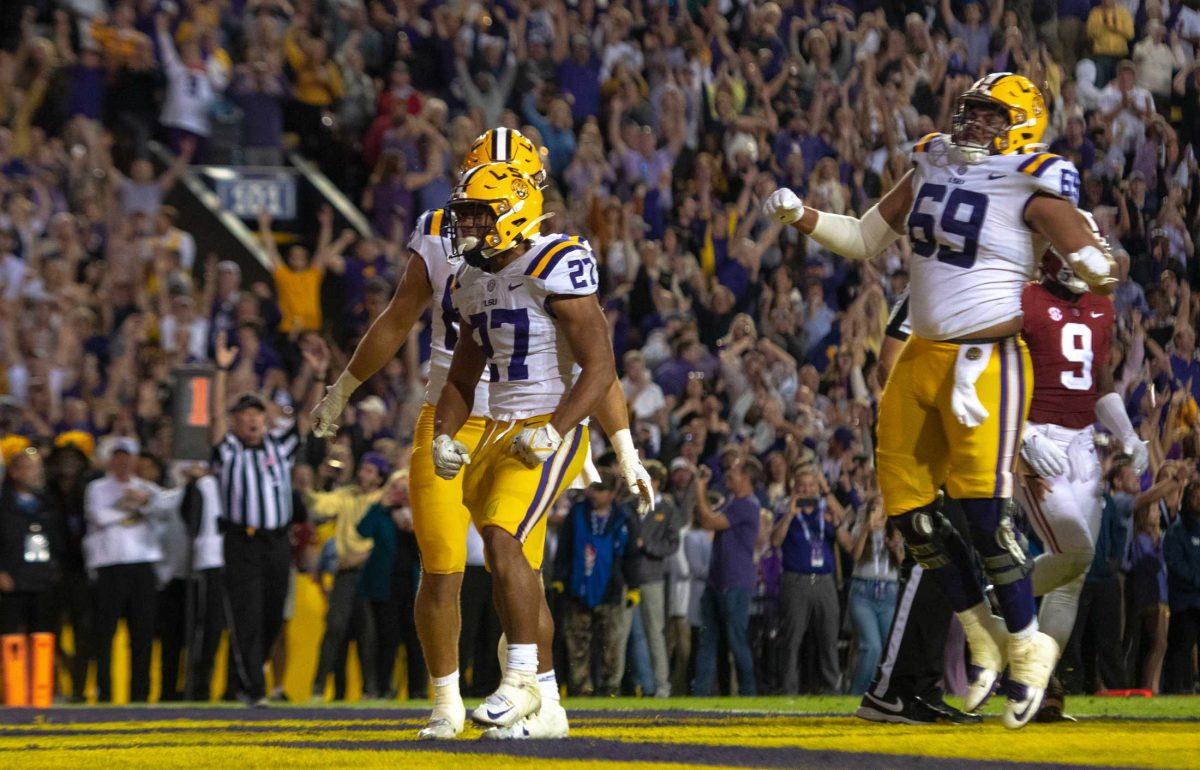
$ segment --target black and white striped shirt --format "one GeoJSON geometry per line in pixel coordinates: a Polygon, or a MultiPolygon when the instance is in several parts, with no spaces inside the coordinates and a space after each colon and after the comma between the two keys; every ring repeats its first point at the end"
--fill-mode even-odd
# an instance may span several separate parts
{"type": "Polygon", "coordinates": [[[886,329],[886,335],[903,342],[907,340],[911,334],[911,324],[909,320],[909,291],[907,287],[897,298],[892,307],[886,329]]]}
{"type": "Polygon", "coordinates": [[[291,474],[300,439],[294,424],[287,428],[268,432],[260,445],[253,447],[245,446],[231,431],[214,448],[213,459],[214,471],[219,481],[222,504],[222,519],[232,524],[258,530],[275,530],[288,526],[292,518],[292,491],[291,474]]]}

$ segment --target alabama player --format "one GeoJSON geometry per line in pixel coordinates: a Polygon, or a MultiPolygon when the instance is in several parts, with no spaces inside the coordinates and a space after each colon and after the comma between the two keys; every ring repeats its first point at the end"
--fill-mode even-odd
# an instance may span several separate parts
{"type": "Polygon", "coordinates": [[[1012,528],[1013,470],[1032,387],[1030,356],[1021,338],[1021,294],[1049,240],[1088,285],[1114,289],[1113,264],[1076,208],[1080,175],[1069,162],[1054,154],[1037,152],[1048,120],[1042,94],[1026,77],[998,72],[980,79],[957,99],[952,134],[928,134],[914,145],[912,170],[860,219],[807,209],[792,191],[780,188],[767,199],[765,211],[847,258],[872,259],[905,231],[912,242],[910,315],[913,331],[888,380],[879,406],[877,467],[886,510],[894,518],[919,563],[938,583],[963,624],[971,651],[972,675],[965,706],[974,711],[987,699],[1006,664],[1010,672],[1003,723],[1010,728],[1022,727],[1037,712],[1058,653],[1057,643],[1038,628],[1029,570],[1012,528]],[[963,506],[975,547],[993,584],[1004,620],[993,617],[973,570],[971,553],[937,508],[942,487],[963,506]]]}
{"type": "Polygon", "coordinates": [[[589,245],[579,237],[538,234],[544,217],[541,190],[512,164],[490,163],[469,170],[460,180],[447,207],[452,254],[466,262],[456,275],[452,298],[455,308],[471,329],[459,336],[447,380],[436,405],[432,459],[438,476],[451,480],[463,472],[463,500],[484,542],[486,558],[494,579],[494,597],[507,640],[506,663],[501,685],[471,715],[476,722],[505,729],[538,711],[543,696],[538,687],[539,598],[545,596],[537,574],[543,558],[547,511],[582,469],[588,435],[585,418],[602,403],[615,377],[615,364],[605,318],[597,298],[596,264],[589,245]],[[476,387],[485,369],[489,372],[489,416],[474,450],[457,437],[471,414],[476,387]]]}
{"type": "MultiPolygon", "coordinates": [[[[446,480],[435,475],[431,457],[434,406],[446,378],[460,323],[450,300],[449,285],[462,260],[447,259],[451,248],[441,234],[444,212],[439,209],[421,214],[407,243],[412,257],[391,302],[362,339],[347,366],[313,411],[314,431],[319,438],[336,435],[336,423],[354,391],[394,357],[423,311],[430,309],[432,323],[429,379],[424,404],[415,426],[410,483],[414,525],[422,560],[422,573],[415,604],[415,624],[434,686],[434,706],[428,723],[418,735],[426,739],[450,739],[462,732],[465,712],[459,688],[458,643],[461,622],[459,596],[465,567],[467,530],[470,518],[462,500],[462,479],[446,480]]],[[[474,143],[463,162],[463,171],[501,156],[538,182],[545,176],[539,154],[530,140],[514,130],[499,128],[484,133],[474,143]]],[[[626,480],[632,490],[649,489],[648,478],[633,446],[624,399],[617,381],[597,416],[613,444],[626,480]]],[[[486,375],[477,388],[472,413],[456,437],[473,450],[483,430],[488,405],[486,375]]],[[[546,607],[543,634],[552,637],[553,625],[546,607]]],[[[565,717],[551,719],[562,733],[565,717]]]]}
{"type": "MultiPolygon", "coordinates": [[[[1093,425],[1097,420],[1113,435],[1140,476],[1149,461],[1146,446],[1138,437],[1114,387],[1109,350],[1115,315],[1112,299],[1089,292],[1087,284],[1077,277],[1068,262],[1052,250],[1044,256],[1042,282],[1026,286],[1022,298],[1024,317],[1023,335],[1033,360],[1034,380],[1033,398],[1020,452],[1036,476],[1024,476],[1018,497],[1028,518],[1046,551],[1035,559],[1032,576],[1035,595],[1043,596],[1038,625],[1063,648],[1071,634],[1086,573],[1091,564],[1102,511],[1102,474],[1094,443],[1093,425]]],[[[1061,694],[1049,692],[1039,720],[1062,719],[1061,694]]]]}

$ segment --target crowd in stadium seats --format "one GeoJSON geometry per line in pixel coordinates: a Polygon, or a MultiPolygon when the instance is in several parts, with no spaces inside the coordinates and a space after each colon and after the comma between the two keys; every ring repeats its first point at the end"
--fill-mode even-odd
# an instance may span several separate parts
{"type": "MultiPolygon", "coordinates": [[[[133,643],[134,699],[147,698],[151,637],[162,640],[165,684],[185,645],[210,670],[220,625],[184,640],[184,578],[219,568],[219,536],[179,514],[206,504],[203,468],[172,460],[171,370],[212,360],[219,333],[240,347],[228,391],[261,393],[271,422],[294,420],[308,434],[298,376],[307,355],[331,356],[335,372],[387,300],[409,257],[403,244],[418,215],[447,201],[462,154],[480,132],[497,124],[520,129],[546,152],[549,228],[586,235],[600,262],[602,294],[638,446],[654,481],[659,510],[642,519],[612,479],[564,499],[553,516],[545,578],[560,639],[559,679],[572,695],[863,691],[884,645],[904,560],[903,542],[883,517],[873,472],[873,416],[882,386],[877,365],[891,303],[907,285],[907,240],[870,263],[849,263],[760,213],[764,196],[784,185],[821,210],[860,214],[904,174],[911,145],[926,132],[948,129],[954,97],[985,71],[1018,70],[1042,85],[1051,113],[1050,149],[1074,162],[1082,174],[1080,207],[1093,212],[1122,270],[1113,356],[1118,390],[1152,453],[1151,471],[1139,479],[1102,444],[1106,475],[1104,529],[1060,674],[1071,692],[1124,688],[1193,692],[1200,609],[1200,400],[1196,239],[1200,222],[1200,9],[1180,0],[775,0],[680,2],[637,0],[9,0],[0,11],[0,428],[6,479],[0,493],[0,633],[73,628],[68,665],[76,697],[90,658],[106,671],[117,617],[125,617],[133,643]],[[316,238],[277,253],[267,216],[258,223],[273,259],[273,284],[244,280],[242,268],[182,229],[167,198],[190,163],[278,165],[292,149],[313,160],[365,212],[374,237],[336,231],[331,212],[311,212],[316,238]],[[732,500],[734,535],[705,528],[715,499],[732,500]],[[154,166],[150,139],[172,149],[174,164],[154,166]],[[725,620],[748,612],[748,634],[725,620]],[[756,458],[727,474],[732,457],[756,458]]],[[[392,696],[397,647],[406,647],[408,694],[426,691],[410,614],[419,566],[406,505],[407,444],[422,397],[427,331],[359,392],[335,441],[306,438],[296,469],[296,579],[324,581],[329,618],[314,693],[333,672],[343,694],[346,639],[357,640],[365,693],[392,696]],[[349,558],[377,579],[350,585],[336,577],[349,558]]],[[[499,676],[481,549],[473,547],[461,657],[475,679],[468,691],[487,692],[499,676]]],[[[612,459],[597,437],[598,464],[612,459]]]]}

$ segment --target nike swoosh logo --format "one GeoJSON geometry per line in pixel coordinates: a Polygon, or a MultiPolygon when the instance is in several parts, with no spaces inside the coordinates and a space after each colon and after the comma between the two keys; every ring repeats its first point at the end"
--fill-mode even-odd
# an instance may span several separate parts
{"type": "Polygon", "coordinates": [[[1033,705],[1033,701],[1029,700],[1024,708],[1018,713],[1014,715],[1018,721],[1024,721],[1025,717],[1029,712],[1033,705]]]}
{"type": "Polygon", "coordinates": [[[486,711],[488,718],[493,720],[498,719],[506,714],[513,708],[511,706],[505,709],[498,712],[494,712],[489,709],[486,711]]]}
{"type": "Polygon", "coordinates": [[[900,713],[903,709],[903,704],[899,698],[895,698],[894,704],[876,697],[874,696],[870,696],[871,700],[876,704],[882,708],[893,713],[900,713]]]}
{"type": "Polygon", "coordinates": [[[993,180],[1005,177],[1007,175],[1003,173],[990,173],[988,177],[989,180],[993,180]]]}
{"type": "Polygon", "coordinates": [[[522,286],[522,285],[521,281],[517,283],[508,285],[508,290],[512,291],[522,286]]]}
{"type": "Polygon", "coordinates": [[[1101,312],[1102,313],[1091,312],[1090,314],[1092,318],[1099,318],[1101,317],[1105,314],[1101,312]]]}

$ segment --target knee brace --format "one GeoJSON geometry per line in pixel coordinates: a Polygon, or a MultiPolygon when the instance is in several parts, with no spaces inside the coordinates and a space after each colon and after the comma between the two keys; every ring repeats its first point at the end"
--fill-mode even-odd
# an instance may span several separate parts
{"type": "Polygon", "coordinates": [[[972,522],[972,532],[977,551],[982,559],[986,574],[994,586],[1002,586],[1015,583],[1026,577],[1032,569],[1032,563],[1026,556],[1027,540],[1014,526],[1014,514],[1017,505],[1011,497],[996,501],[999,505],[999,517],[993,530],[989,532],[988,527],[972,522]]]}
{"type": "Polygon", "coordinates": [[[958,533],[940,510],[942,498],[939,496],[937,500],[924,507],[909,511],[896,517],[896,524],[902,533],[915,561],[927,570],[937,569],[951,563],[952,558],[948,538],[958,537],[958,533]]]}

